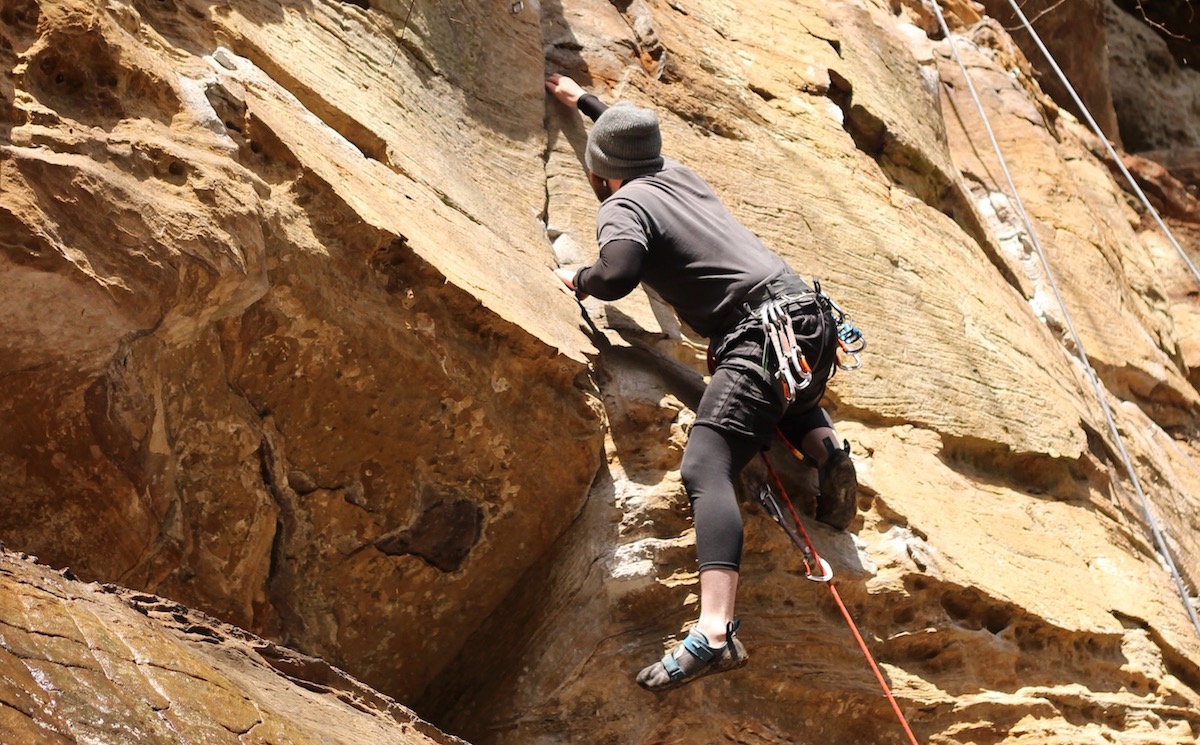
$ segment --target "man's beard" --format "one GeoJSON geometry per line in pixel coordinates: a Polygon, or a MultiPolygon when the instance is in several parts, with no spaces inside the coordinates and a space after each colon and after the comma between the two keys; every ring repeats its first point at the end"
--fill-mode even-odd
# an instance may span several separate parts
{"type": "Polygon", "coordinates": [[[601,202],[612,196],[613,192],[608,183],[607,180],[603,179],[594,173],[588,172],[588,180],[594,193],[601,202]]]}

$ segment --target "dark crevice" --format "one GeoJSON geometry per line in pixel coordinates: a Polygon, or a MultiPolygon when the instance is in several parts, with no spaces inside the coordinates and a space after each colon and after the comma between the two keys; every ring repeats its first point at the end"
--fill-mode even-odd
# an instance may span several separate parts
{"type": "Polygon", "coordinates": [[[285,460],[276,441],[282,438],[270,416],[264,416],[261,441],[259,450],[260,466],[264,484],[278,510],[270,554],[269,567],[266,581],[268,602],[281,621],[283,629],[302,628],[303,624],[295,609],[291,587],[297,570],[295,559],[288,554],[293,537],[297,531],[297,495],[286,483],[284,474],[279,473],[285,460]]]}
{"type": "Polygon", "coordinates": [[[248,734],[249,732],[263,723],[262,719],[260,718],[250,725],[242,729],[238,729],[222,723],[223,728],[240,738],[248,734]]]}
{"type": "Polygon", "coordinates": [[[764,88],[750,84],[750,90],[765,101],[772,101],[777,97],[772,93],[764,88]]]}
{"type": "Polygon", "coordinates": [[[977,482],[994,484],[1053,501],[1090,502],[1092,486],[1096,486],[1102,475],[1087,467],[1084,461],[1051,456],[1043,453],[1014,451],[1007,445],[969,436],[953,436],[942,433],[941,437],[943,445],[939,457],[947,466],[977,482]]]}
{"type": "Polygon", "coordinates": [[[451,197],[440,189],[428,183],[428,186],[443,204],[462,215],[473,223],[481,227],[486,227],[482,221],[457,202],[451,197]]]}
{"type": "MultiPolygon", "coordinates": [[[[543,226],[548,226],[550,221],[550,206],[551,198],[549,172],[549,164],[553,148],[553,140],[550,135],[551,129],[550,119],[552,108],[549,104],[546,109],[543,125],[547,136],[542,154],[543,202],[539,218],[543,226]]],[[[551,244],[556,236],[550,236],[551,244]]]]}
{"type": "MultiPolygon", "coordinates": [[[[30,719],[35,719],[34,713],[19,706],[16,703],[0,698],[0,709],[5,708],[10,709],[30,719]]],[[[39,727],[44,726],[39,720],[38,725],[39,727]]]]}

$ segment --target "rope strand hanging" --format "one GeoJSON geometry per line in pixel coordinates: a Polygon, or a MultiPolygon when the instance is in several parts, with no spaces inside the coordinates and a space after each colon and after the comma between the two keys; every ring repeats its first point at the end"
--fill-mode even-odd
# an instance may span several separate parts
{"type": "MultiPolygon", "coordinates": [[[[854,620],[832,581],[833,574],[827,562],[820,557],[785,489],[782,481],[764,451],[760,455],[791,515],[794,529],[787,524],[781,514],[774,517],[803,555],[807,578],[827,585],[835,602],[900,724],[910,744],[920,745],[876,661],[871,653],[854,620]],[[823,574],[817,575],[814,566],[821,570],[823,574]]],[[[766,507],[773,502],[768,491],[765,495],[759,494],[766,507]]],[[[790,442],[777,430],[777,438],[791,448],[790,442]]],[[[768,513],[778,511],[777,506],[768,507],[768,513]]],[[[792,448],[800,459],[804,457],[792,448]]]]}
{"type": "Polygon", "coordinates": [[[1106,398],[1100,381],[1091,364],[1056,283],[1048,260],[1019,195],[984,108],[965,65],[959,55],[938,0],[931,0],[932,6],[952,54],[962,73],[1003,172],[1014,204],[1039,258],[1078,353],[1078,358],[1083,367],[1100,403],[1110,431],[1135,492],[1139,498],[1145,519],[1150,528],[1164,568],[1171,574],[1189,617],[1198,635],[1200,635],[1200,621],[1193,607],[1181,575],[1172,558],[1165,537],[1154,516],[1148,499],[1137,476],[1106,398]]]}
{"type": "MultiPolygon", "coordinates": [[[[1144,207],[1148,211],[1189,270],[1195,280],[1200,284],[1200,273],[1185,252],[1159,214],[1119,157],[1109,140],[1104,134],[1051,54],[1045,46],[1032,25],[1014,0],[1008,0],[1011,7],[1041,52],[1069,93],[1075,104],[1084,116],[1091,129],[1104,144],[1108,153],[1132,188],[1144,207]]],[[[938,0],[933,0],[936,7],[938,0]]]]}

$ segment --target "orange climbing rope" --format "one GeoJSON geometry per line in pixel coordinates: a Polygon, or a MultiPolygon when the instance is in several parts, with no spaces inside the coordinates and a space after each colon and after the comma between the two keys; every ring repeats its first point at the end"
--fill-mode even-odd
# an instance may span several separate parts
{"type": "Polygon", "coordinates": [[[792,503],[785,490],[782,482],[767,456],[763,451],[762,458],[783,499],[791,514],[796,531],[792,530],[777,517],[773,515],[804,555],[805,570],[807,578],[825,583],[829,588],[835,602],[840,610],[861,650],[908,738],[911,745],[919,745],[906,719],[848,610],[832,582],[832,572],[825,561],[820,558],[792,503]],[[817,575],[813,568],[814,566],[825,569],[821,575],[817,575]]]}

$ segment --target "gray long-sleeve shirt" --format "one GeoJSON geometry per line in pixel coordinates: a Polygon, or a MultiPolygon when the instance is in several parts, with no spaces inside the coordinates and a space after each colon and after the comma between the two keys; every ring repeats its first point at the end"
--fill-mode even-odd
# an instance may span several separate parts
{"type": "MultiPolygon", "coordinates": [[[[609,301],[629,293],[640,280],[655,290],[692,329],[710,338],[739,320],[744,297],[792,269],[731,215],[708,185],[690,169],[668,158],[661,170],[626,181],[619,190],[601,204],[597,218],[597,240],[600,247],[600,261],[576,274],[576,289],[609,301]]],[[[580,108],[595,120],[605,109],[599,100],[589,95],[580,101],[580,108]]]]}

